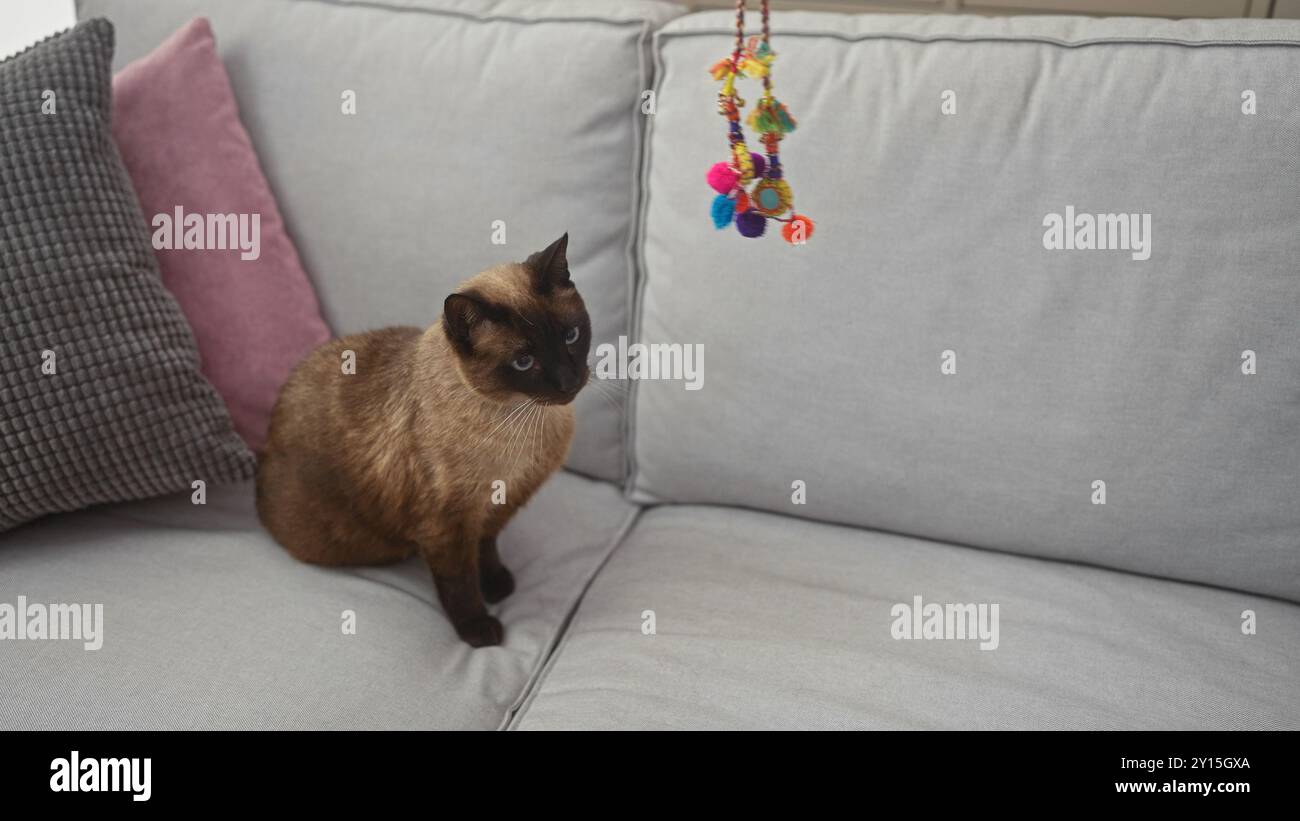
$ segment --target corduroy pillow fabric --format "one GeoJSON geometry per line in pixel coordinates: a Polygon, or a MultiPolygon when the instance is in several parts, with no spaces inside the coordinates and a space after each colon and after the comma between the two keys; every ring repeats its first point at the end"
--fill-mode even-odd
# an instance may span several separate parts
{"type": "Polygon", "coordinates": [[[240,437],[255,450],[264,444],[278,391],[301,358],[330,338],[318,302],[239,115],[236,100],[207,19],[199,17],[181,28],[151,53],[123,68],[113,82],[113,134],[155,238],[172,242],[154,242],[164,284],[176,298],[193,331],[202,357],[202,372],[223,397],[240,437]],[[175,242],[176,224],[200,220],[209,225],[249,225],[241,246],[234,236],[214,236],[219,247],[187,248],[175,242]]]}
{"type": "Polygon", "coordinates": [[[191,489],[196,480],[212,484],[250,478],[255,460],[238,437],[216,391],[200,376],[197,348],[182,313],[161,282],[145,222],[110,132],[112,25],[101,18],[85,22],[0,63],[0,531],[50,513],[191,489]]]}

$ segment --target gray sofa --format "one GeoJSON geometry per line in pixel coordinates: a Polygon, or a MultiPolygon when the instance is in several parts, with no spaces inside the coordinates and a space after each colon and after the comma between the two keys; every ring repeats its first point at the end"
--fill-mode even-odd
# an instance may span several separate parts
{"type": "Polygon", "coordinates": [[[78,643],[0,642],[0,728],[841,728],[1300,729],[1300,128],[1300,23],[1039,17],[1017,19],[792,13],[774,15],[778,94],[801,122],[782,152],[799,208],[818,222],[807,246],[743,238],[710,225],[704,172],[727,147],[708,67],[727,51],[731,17],[654,2],[431,0],[80,0],[79,16],[109,16],[117,26],[118,66],[147,52],[193,15],[210,17],[254,144],[335,333],[431,321],[456,281],[569,231],[573,273],[591,309],[596,343],[632,340],[704,346],[701,389],[673,379],[606,381],[617,402],[585,390],[571,459],[509,527],[500,545],[519,587],[501,606],[505,645],[475,651],[455,638],[420,562],[351,571],[294,562],[257,524],[250,485],[213,488],[204,507],[183,495],[56,516],[0,536],[0,600],[103,602],[104,647],[86,652],[78,643]],[[998,605],[997,643],[902,638],[918,596],[924,605],[998,605]],[[1117,250],[1051,249],[1052,215],[1150,214],[1117,250]],[[356,90],[358,115],[340,117],[339,94],[356,90]],[[356,613],[356,635],[340,630],[342,611],[356,613]]]}

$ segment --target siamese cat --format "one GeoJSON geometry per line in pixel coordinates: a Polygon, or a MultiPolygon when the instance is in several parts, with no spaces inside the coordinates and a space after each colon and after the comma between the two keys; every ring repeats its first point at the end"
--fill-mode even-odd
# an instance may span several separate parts
{"type": "Polygon", "coordinates": [[[257,509],[261,521],[278,542],[299,560],[326,565],[357,565],[395,562],[418,552],[428,564],[441,604],[460,638],[475,647],[498,645],[504,628],[486,609],[514,591],[514,579],[498,555],[496,538],[513,514],[564,461],[575,429],[572,402],[589,378],[590,317],[567,269],[567,234],[524,262],[499,265],[475,275],[445,299],[442,318],[429,328],[393,327],[331,341],[298,364],[278,398],[257,476],[257,509]]]}

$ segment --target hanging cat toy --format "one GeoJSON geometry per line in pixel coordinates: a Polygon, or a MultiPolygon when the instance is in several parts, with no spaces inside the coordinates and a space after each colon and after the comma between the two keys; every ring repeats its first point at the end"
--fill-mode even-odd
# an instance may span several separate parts
{"type": "Polygon", "coordinates": [[[784,177],[779,155],[779,144],[797,125],[786,107],[775,99],[772,88],[772,65],[776,56],[770,45],[769,0],[761,0],[762,34],[745,39],[744,26],[746,0],[736,0],[736,39],[732,53],[712,66],[711,75],[724,84],[718,96],[718,112],[728,120],[730,158],[711,167],[706,176],[707,182],[717,193],[712,203],[711,214],[715,228],[722,229],[733,223],[742,236],[752,238],[763,236],[769,220],[782,223],[781,234],[790,244],[801,245],[813,234],[814,222],[794,211],[792,190],[784,177]],[[746,103],[737,93],[736,82],[742,76],[761,81],[764,93],[746,120],[763,145],[767,156],[749,151],[741,124],[741,113],[746,103]]]}

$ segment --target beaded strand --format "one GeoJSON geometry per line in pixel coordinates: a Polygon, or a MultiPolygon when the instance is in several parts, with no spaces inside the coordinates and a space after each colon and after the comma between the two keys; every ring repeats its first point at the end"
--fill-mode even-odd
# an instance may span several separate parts
{"type": "Polygon", "coordinates": [[[718,112],[728,120],[729,160],[713,164],[705,178],[716,193],[711,209],[714,226],[720,229],[734,223],[741,236],[753,238],[764,235],[767,219],[783,223],[782,236],[792,244],[801,245],[812,235],[813,220],[794,211],[792,191],[784,176],[779,153],[779,142],[797,126],[785,106],[774,98],[771,67],[776,55],[771,48],[769,1],[761,0],[761,34],[746,41],[744,36],[746,0],[736,0],[736,33],[734,47],[730,55],[717,62],[710,70],[715,80],[724,82],[718,96],[718,112]],[[739,95],[735,82],[742,76],[761,80],[763,94],[748,118],[748,124],[758,134],[767,156],[751,152],[746,143],[740,115],[746,103],[739,95]]]}

